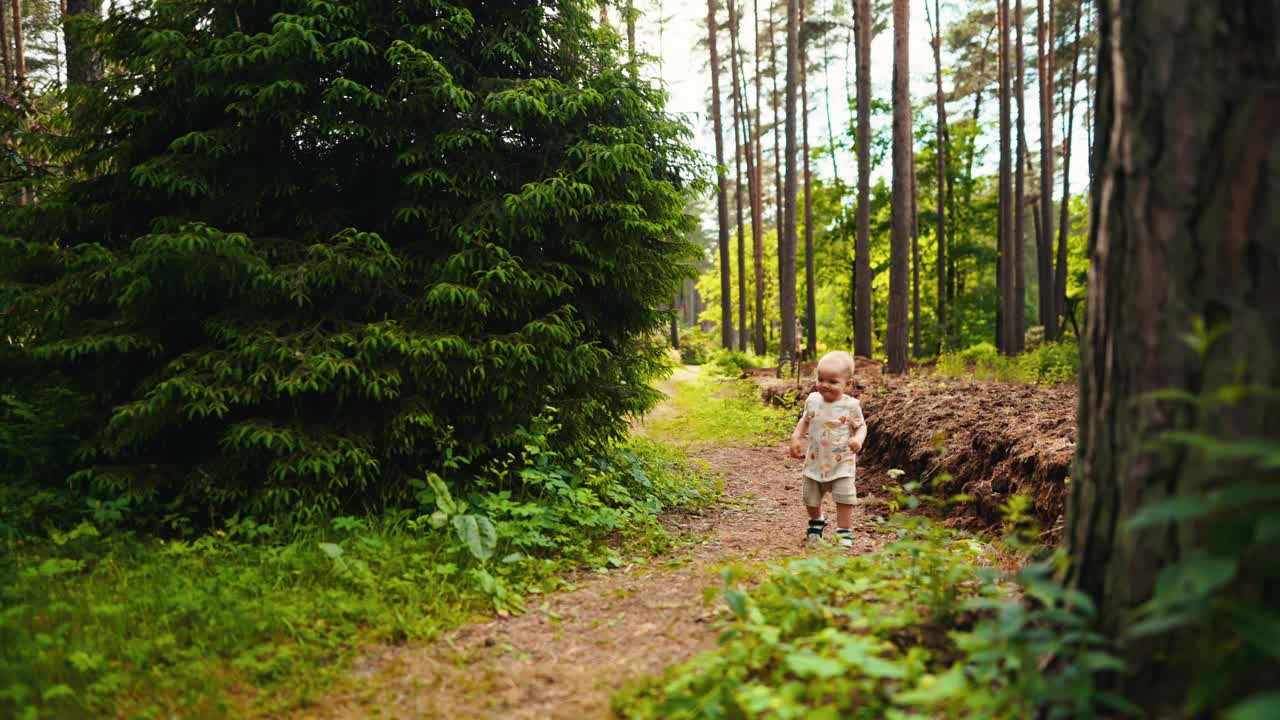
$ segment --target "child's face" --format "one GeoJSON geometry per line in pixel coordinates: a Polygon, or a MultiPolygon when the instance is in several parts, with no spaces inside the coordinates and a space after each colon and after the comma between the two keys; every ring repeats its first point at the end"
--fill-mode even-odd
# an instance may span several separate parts
{"type": "Polygon", "coordinates": [[[817,373],[816,391],[820,393],[826,402],[833,402],[839,399],[844,394],[852,389],[852,379],[841,372],[819,367],[817,373]]]}

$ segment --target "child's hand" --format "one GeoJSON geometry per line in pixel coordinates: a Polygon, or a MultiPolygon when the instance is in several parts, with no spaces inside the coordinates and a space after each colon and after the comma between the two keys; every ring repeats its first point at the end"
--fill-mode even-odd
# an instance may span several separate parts
{"type": "Polygon", "coordinates": [[[848,441],[848,446],[850,451],[856,455],[860,452],[862,445],[856,436],[851,436],[848,441]]]}
{"type": "Polygon", "coordinates": [[[803,440],[796,438],[792,438],[790,446],[790,456],[796,459],[803,459],[805,455],[805,450],[803,440]]]}

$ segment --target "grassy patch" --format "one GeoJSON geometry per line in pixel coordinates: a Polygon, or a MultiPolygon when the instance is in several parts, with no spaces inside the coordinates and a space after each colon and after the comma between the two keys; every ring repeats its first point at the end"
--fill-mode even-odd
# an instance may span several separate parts
{"type": "Polygon", "coordinates": [[[749,382],[717,378],[704,367],[694,369],[696,374],[674,382],[669,403],[673,412],[650,418],[644,425],[645,431],[655,437],[677,444],[746,444],[765,445],[775,443],[789,436],[797,419],[795,414],[783,409],[763,404],[760,400],[758,388],[749,382]]]}
{"type": "Polygon", "coordinates": [[[671,543],[654,516],[667,506],[711,503],[720,488],[714,479],[690,469],[676,451],[639,438],[593,460],[567,462],[535,447],[507,470],[521,474],[524,492],[486,490],[493,477],[476,479],[476,492],[446,502],[427,488],[419,495],[423,507],[374,517],[340,517],[324,525],[283,530],[243,518],[201,537],[147,537],[85,523],[70,531],[6,540],[0,559],[0,716],[29,718],[103,716],[191,718],[273,714],[308,700],[332,683],[356,648],[367,643],[425,639],[478,616],[521,611],[526,595],[556,589],[560,572],[575,565],[621,565],[622,553],[663,552],[671,543]],[[441,516],[446,503],[452,517],[487,518],[494,531],[490,548],[473,520],[454,524],[441,516]]]}
{"type": "Polygon", "coordinates": [[[1044,343],[1015,357],[1005,357],[990,343],[979,343],[964,350],[943,353],[938,360],[936,371],[940,375],[958,377],[972,377],[983,380],[1037,384],[1053,384],[1074,382],[1078,374],[1079,364],[1079,347],[1075,342],[1044,343]]]}

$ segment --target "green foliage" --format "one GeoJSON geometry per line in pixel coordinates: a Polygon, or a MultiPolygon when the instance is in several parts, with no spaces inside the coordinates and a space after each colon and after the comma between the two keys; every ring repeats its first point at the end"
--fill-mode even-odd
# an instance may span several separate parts
{"type": "MultiPolygon", "coordinates": [[[[1185,544],[1181,559],[1162,568],[1151,599],[1140,607],[1129,634],[1150,640],[1175,633],[1189,641],[1166,661],[1194,680],[1189,687],[1180,688],[1169,700],[1180,703],[1188,716],[1225,708],[1223,718],[1273,717],[1280,709],[1280,698],[1270,691],[1280,670],[1280,573],[1275,551],[1280,538],[1280,441],[1273,437],[1240,435],[1238,421],[1280,400],[1280,391],[1235,381],[1199,395],[1178,391],[1152,393],[1148,400],[1187,405],[1194,411],[1191,429],[1164,432],[1155,439],[1159,445],[1184,456],[1193,478],[1190,488],[1149,504],[1127,519],[1128,530],[1175,534],[1185,544]]],[[[1189,346],[1203,356],[1223,332],[1207,331],[1201,323],[1187,338],[1189,346]]]]}
{"type": "Polygon", "coordinates": [[[583,564],[597,567],[620,563],[620,552],[664,551],[671,543],[652,513],[675,504],[705,504],[715,497],[719,487],[707,476],[691,471],[678,453],[646,440],[634,441],[582,463],[566,463],[552,453],[547,440],[526,432],[529,448],[503,469],[522,480],[519,491],[497,490],[501,479],[490,476],[460,499],[437,477],[416,484],[418,508],[367,517],[339,516],[326,523],[283,529],[238,515],[210,534],[153,538],[84,523],[67,532],[4,542],[0,564],[0,716],[84,717],[95,716],[186,717],[236,715],[235,698],[247,687],[265,688],[262,710],[269,714],[317,695],[336,678],[356,644],[427,638],[487,611],[519,612],[526,594],[554,589],[559,571],[583,564]],[[619,531],[627,541],[616,546],[602,541],[619,531]]]}
{"type": "Polygon", "coordinates": [[[710,359],[715,351],[715,343],[707,334],[696,328],[692,328],[680,334],[680,352],[681,362],[687,365],[702,365],[710,359]]]}
{"type": "Polygon", "coordinates": [[[750,353],[734,350],[719,349],[714,355],[711,365],[716,372],[725,377],[736,378],[741,376],[743,371],[748,368],[767,367],[776,364],[776,361],[758,357],[750,353]]]}
{"type": "Polygon", "coordinates": [[[1077,343],[1072,340],[1052,343],[1041,343],[1018,356],[1011,358],[1004,356],[991,344],[984,342],[973,345],[961,351],[948,351],[941,354],[937,365],[937,373],[947,376],[972,376],[980,379],[1030,383],[1050,384],[1074,382],[1079,371],[1080,353],[1077,343]]]}
{"type": "Polygon", "coordinates": [[[629,74],[617,58],[616,35],[596,29],[594,2],[570,0],[507,4],[298,0],[270,4],[204,0],[151,0],[123,5],[98,27],[108,79],[75,89],[67,132],[46,142],[69,161],[65,183],[0,220],[0,334],[16,340],[0,346],[2,481],[49,489],[70,487],[72,508],[89,498],[130,498],[131,517],[141,521],[182,514],[204,521],[245,512],[303,520],[409,499],[410,480],[460,457],[483,463],[521,449],[517,430],[554,405],[564,423],[557,446],[585,451],[617,436],[658,397],[647,381],[665,364],[653,331],[696,249],[686,238],[693,220],[683,211],[701,168],[685,144],[689,131],[663,111],[664,92],[629,74]]]}
{"type": "Polygon", "coordinates": [[[616,696],[614,711],[627,718],[838,718],[916,718],[1035,717],[1039,708],[1052,718],[1089,718],[1096,701],[1094,675],[1117,667],[1116,660],[1101,650],[1101,638],[1088,630],[1092,609],[1086,598],[1054,584],[1045,567],[1036,567],[1016,578],[1026,601],[1006,600],[1012,586],[987,567],[992,550],[976,540],[932,525],[921,518],[896,519],[880,529],[897,536],[886,548],[868,555],[823,554],[772,568],[758,587],[746,592],[728,569],[723,596],[734,618],[722,636],[720,648],[616,696]],[[1043,657],[1054,657],[1062,666],[1049,673],[1040,666],[1043,657]]]}

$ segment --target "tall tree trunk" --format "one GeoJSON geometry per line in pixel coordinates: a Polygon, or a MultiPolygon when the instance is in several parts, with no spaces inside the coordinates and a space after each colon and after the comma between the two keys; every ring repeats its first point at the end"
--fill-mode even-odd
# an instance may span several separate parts
{"type": "Polygon", "coordinates": [[[779,262],[781,329],[781,364],[794,363],[796,356],[796,334],[794,330],[796,315],[796,269],[797,225],[796,210],[798,183],[796,162],[798,121],[797,110],[797,93],[799,82],[799,17],[798,0],[787,0],[787,18],[786,37],[787,49],[785,154],[784,199],[784,226],[779,241],[779,262]]]}
{"type": "Polygon", "coordinates": [[[781,116],[781,94],[778,87],[778,75],[776,32],[773,3],[771,1],[769,21],[770,55],[770,66],[772,73],[771,109],[773,118],[772,134],[773,138],[775,200],[775,226],[779,239],[782,235],[784,222],[784,202],[782,173],[783,163],[780,130],[783,124],[781,116]]]}
{"type": "Polygon", "coordinates": [[[919,234],[918,190],[917,173],[913,159],[911,170],[911,235],[912,257],[912,292],[913,296],[912,315],[912,356],[918,359],[922,354],[921,338],[920,301],[920,257],[919,234]]]}
{"type": "Polygon", "coordinates": [[[1275,491],[1277,472],[1213,450],[1216,443],[1273,443],[1280,434],[1280,405],[1270,393],[1280,386],[1280,154],[1279,30],[1280,0],[1101,0],[1097,116],[1088,295],[1080,383],[1080,422],[1066,533],[1071,583],[1093,600],[1104,636],[1119,640],[1130,672],[1116,679],[1123,694],[1145,706],[1152,717],[1198,717],[1223,708],[1215,702],[1273,686],[1280,671],[1269,634],[1258,635],[1280,602],[1275,566],[1274,518],[1276,505],[1259,497],[1236,507],[1217,502],[1222,514],[1136,529],[1127,524],[1136,513],[1175,496],[1195,508],[1248,490],[1275,491]],[[1127,633],[1142,616],[1134,611],[1174,579],[1179,592],[1201,597],[1207,575],[1219,587],[1199,603],[1232,619],[1205,624],[1206,611],[1154,637],[1134,638],[1127,633]],[[1225,688],[1210,688],[1211,707],[1198,712],[1183,705],[1203,674],[1231,669],[1225,688]],[[1162,434],[1186,429],[1208,438],[1195,445],[1174,447],[1162,434]],[[1157,389],[1182,393],[1195,403],[1149,397],[1157,389]],[[1198,353],[1185,339],[1190,331],[1201,340],[1198,353]]]}
{"type": "Polygon", "coordinates": [[[638,12],[635,7],[633,0],[627,0],[623,9],[624,19],[626,28],[629,68],[633,77],[638,74],[638,64],[636,46],[636,16],[638,12]]]}
{"type": "Polygon", "coordinates": [[[1012,335],[1012,248],[1013,220],[1011,164],[1012,160],[1010,99],[1010,68],[1009,5],[1007,0],[998,0],[999,52],[999,157],[998,228],[997,232],[998,257],[997,285],[999,301],[997,307],[997,346],[1004,354],[1013,354],[1010,348],[1012,335]]]}
{"type": "Polygon", "coordinates": [[[731,46],[731,77],[733,84],[732,97],[735,149],[734,157],[735,167],[735,195],[734,200],[737,234],[738,285],[738,328],[737,346],[740,351],[745,351],[747,326],[745,228],[742,174],[742,164],[746,150],[744,143],[745,137],[741,131],[741,120],[743,116],[743,104],[742,85],[740,81],[740,58],[738,50],[738,21],[735,0],[728,0],[729,26],[731,46]]]}
{"type": "Polygon", "coordinates": [[[14,37],[14,53],[13,60],[14,84],[17,88],[26,84],[26,72],[22,8],[22,0],[13,0],[11,4],[13,24],[12,30],[14,37]]]}
{"type": "Polygon", "coordinates": [[[1064,113],[1066,124],[1065,141],[1063,151],[1063,189],[1060,209],[1058,242],[1054,282],[1054,324],[1060,328],[1057,337],[1061,337],[1063,324],[1060,320],[1066,309],[1066,298],[1068,243],[1070,228],[1070,163],[1072,148],[1077,85],[1079,81],[1079,63],[1081,36],[1080,31],[1083,8],[1077,7],[1074,28],[1074,42],[1072,68],[1069,96],[1064,113]]]}
{"type": "Polygon", "coordinates": [[[1053,79],[1054,31],[1054,0],[1048,0],[1049,16],[1045,16],[1045,0],[1037,0],[1037,68],[1039,76],[1041,145],[1040,150],[1040,187],[1039,220],[1042,229],[1041,242],[1037,247],[1037,263],[1039,283],[1039,310],[1045,341],[1056,341],[1058,336],[1053,288],[1053,266],[1052,262],[1053,244],[1052,204],[1053,196],[1053,79]]]}
{"type": "Polygon", "coordinates": [[[892,209],[888,322],[886,345],[888,359],[887,371],[892,374],[904,373],[908,370],[907,346],[909,263],[911,222],[911,168],[913,164],[911,148],[911,105],[909,89],[909,13],[908,0],[893,0],[893,123],[892,134],[893,156],[892,209]]]}
{"type": "Polygon", "coordinates": [[[1026,203],[1026,166],[1028,156],[1025,129],[1025,74],[1023,37],[1024,31],[1023,0],[1015,0],[1015,11],[1016,39],[1014,68],[1015,74],[1014,93],[1017,109],[1016,133],[1017,141],[1013,233],[1012,238],[1013,265],[1012,269],[1013,291],[1012,316],[1010,342],[1010,355],[1024,351],[1026,326],[1025,319],[1025,267],[1024,256],[1026,245],[1025,231],[1026,203]]]}
{"type": "Polygon", "coordinates": [[[853,282],[855,290],[854,337],[856,355],[870,357],[874,350],[872,331],[870,245],[870,200],[869,191],[870,169],[870,107],[871,93],[870,68],[872,29],[871,0],[855,0],[856,105],[857,126],[855,139],[858,171],[858,194],[856,215],[855,266],[853,282]]]}
{"type": "MultiPolygon", "coordinates": [[[[805,268],[806,276],[806,299],[805,316],[806,344],[804,357],[815,360],[816,344],[816,301],[814,263],[812,185],[809,137],[807,79],[807,49],[801,37],[802,43],[800,50],[800,68],[803,168],[805,268]]],[[[807,2],[800,0],[800,25],[804,28],[807,2]]]]}
{"type": "MultiPolygon", "coordinates": [[[[942,36],[941,29],[940,0],[935,0],[933,18],[930,22],[937,24],[932,28],[931,37],[935,68],[937,131],[937,174],[938,178],[937,197],[937,259],[936,263],[937,285],[937,329],[939,341],[937,351],[941,352],[947,336],[947,296],[946,235],[947,207],[944,182],[947,177],[947,159],[949,139],[945,100],[942,83],[941,48],[942,36]]],[[[928,18],[928,4],[926,0],[925,9],[928,18]]]]}
{"type": "Polygon", "coordinates": [[[763,231],[763,158],[761,120],[762,84],[760,60],[760,30],[758,0],[753,0],[754,56],[755,76],[754,80],[755,92],[753,142],[755,159],[754,166],[754,189],[752,193],[754,287],[755,293],[755,318],[753,328],[753,348],[756,355],[764,356],[767,351],[765,335],[764,302],[763,231]]]}
{"type": "Polygon", "coordinates": [[[734,337],[730,267],[731,269],[728,202],[725,173],[724,140],[720,104],[720,60],[717,49],[718,26],[716,18],[717,0],[708,0],[708,48],[710,59],[713,127],[715,138],[717,170],[718,235],[721,289],[721,321],[722,347],[732,350],[734,337]]]}
{"type": "Polygon", "coordinates": [[[9,51],[10,45],[8,27],[8,18],[5,12],[5,4],[8,0],[0,0],[0,66],[2,66],[2,75],[0,75],[0,90],[8,92],[14,83],[14,73],[9,51]]]}

